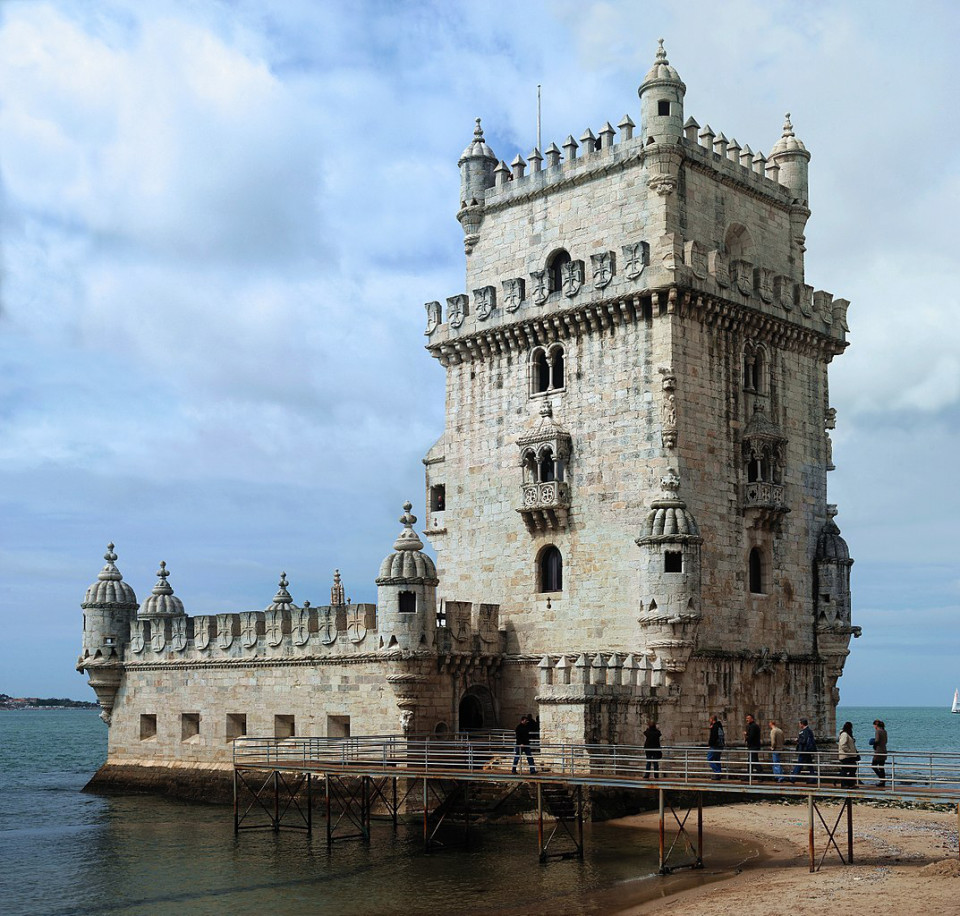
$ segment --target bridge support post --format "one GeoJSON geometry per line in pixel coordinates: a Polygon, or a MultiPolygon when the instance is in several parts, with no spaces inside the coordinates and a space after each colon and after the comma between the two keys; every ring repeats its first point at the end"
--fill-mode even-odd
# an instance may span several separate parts
{"type": "Polygon", "coordinates": [[[280,793],[279,789],[280,775],[279,770],[273,770],[274,803],[273,831],[278,834],[280,827],[280,793]]]}
{"type": "MultiPolygon", "coordinates": [[[[239,786],[238,788],[239,771],[234,767],[233,776],[233,795],[234,817],[234,829],[235,835],[239,834],[240,815],[239,810],[239,786]]],[[[960,812],[960,806],[958,806],[958,812],[960,812]]]]}
{"type": "Polygon", "coordinates": [[[809,871],[813,874],[816,870],[815,835],[814,814],[814,799],[812,794],[808,794],[807,798],[808,806],[808,843],[810,863],[809,871]]]}
{"type": "Polygon", "coordinates": [[[848,864],[853,864],[853,798],[851,797],[846,800],[847,808],[847,838],[848,860],[848,864]]]}
{"type": "Polygon", "coordinates": [[[661,787],[658,791],[659,821],[658,835],[659,839],[659,873],[662,875],[667,873],[666,869],[665,854],[665,792],[661,787]]]}
{"type": "Polygon", "coordinates": [[[577,790],[577,814],[578,836],[578,858],[583,862],[584,856],[583,823],[583,786],[578,783],[577,790]]]}
{"type": "Polygon", "coordinates": [[[423,780],[423,795],[422,799],[423,817],[423,836],[424,848],[426,852],[430,851],[429,811],[428,806],[428,781],[426,776],[423,780]]]}
{"type": "Polygon", "coordinates": [[[546,861],[544,849],[543,811],[542,783],[538,782],[536,787],[537,797],[538,848],[540,851],[540,859],[541,863],[546,861]]]}
{"type": "Polygon", "coordinates": [[[328,850],[332,845],[332,825],[331,806],[330,779],[328,774],[324,774],[325,786],[326,829],[327,842],[328,850]]]}

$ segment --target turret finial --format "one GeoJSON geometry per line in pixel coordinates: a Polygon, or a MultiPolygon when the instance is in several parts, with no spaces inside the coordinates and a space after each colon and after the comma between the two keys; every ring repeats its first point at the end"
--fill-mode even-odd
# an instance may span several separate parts
{"type": "Polygon", "coordinates": [[[782,136],[785,137],[793,137],[795,136],[792,123],[791,122],[791,116],[788,111],[785,115],[785,123],[784,121],[782,136]]]}
{"type": "Polygon", "coordinates": [[[344,587],[341,581],[339,569],[335,569],[334,580],[331,590],[331,606],[340,607],[345,604],[344,595],[344,587]]]}
{"type": "Polygon", "coordinates": [[[158,580],[151,593],[155,595],[173,594],[173,589],[166,580],[170,574],[166,567],[165,561],[160,561],[160,567],[157,572],[158,580]]]}
{"type": "Polygon", "coordinates": [[[658,63],[669,64],[664,46],[664,40],[662,37],[658,39],[658,48],[656,54],[656,59],[658,63]]]}
{"type": "Polygon", "coordinates": [[[484,142],[484,137],[483,132],[481,124],[481,118],[477,116],[476,121],[476,126],[474,132],[474,137],[476,142],[484,142]]]}
{"type": "Polygon", "coordinates": [[[117,555],[114,550],[114,543],[109,543],[105,554],[103,555],[106,563],[98,575],[99,581],[122,581],[122,576],[116,566],[117,555]]]}
{"type": "Polygon", "coordinates": [[[404,503],[404,513],[399,520],[404,526],[404,530],[399,535],[394,544],[394,549],[398,551],[403,550],[414,550],[418,551],[423,549],[423,544],[419,537],[413,529],[413,525],[418,519],[411,513],[412,503],[408,501],[404,503]]]}
{"type": "Polygon", "coordinates": [[[292,604],[292,598],[288,590],[288,581],[285,572],[281,572],[281,576],[278,585],[278,590],[274,598],[273,606],[279,605],[287,605],[292,604]]]}

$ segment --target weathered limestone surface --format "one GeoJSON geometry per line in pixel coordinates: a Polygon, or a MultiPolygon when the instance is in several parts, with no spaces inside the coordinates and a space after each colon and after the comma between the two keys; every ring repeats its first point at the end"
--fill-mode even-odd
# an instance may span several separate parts
{"type": "Polygon", "coordinates": [[[835,412],[829,405],[828,366],[847,347],[847,302],[806,284],[803,234],[808,216],[807,153],[788,118],[768,157],[684,116],[685,86],[661,47],[640,88],[640,128],[629,117],[506,164],[497,159],[478,125],[461,158],[460,220],[466,252],[465,289],[427,305],[426,348],[446,368],[446,431],[426,455],[427,534],[438,560],[426,556],[407,503],[400,536],[379,570],[377,605],[348,605],[337,575],[327,607],[296,606],[284,574],[273,603],[263,610],[191,617],[168,584],[166,567],[142,608],[115,566],[113,549],[84,602],[84,650],[77,667],[87,672],[110,725],[109,762],[97,781],[176,784],[181,771],[222,773],[237,735],[447,734],[469,727],[510,727],[524,711],[539,714],[543,741],[638,742],[647,719],[656,718],[670,743],[702,742],[711,711],[728,719],[731,739],[747,711],[786,722],[809,715],[820,734],[833,734],[840,676],[852,635],[848,550],[826,498],[835,412]]]}

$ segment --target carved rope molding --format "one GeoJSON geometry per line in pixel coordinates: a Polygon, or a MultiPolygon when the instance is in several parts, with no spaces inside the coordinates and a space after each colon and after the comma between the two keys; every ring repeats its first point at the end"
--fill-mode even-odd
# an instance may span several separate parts
{"type": "Polygon", "coordinates": [[[848,343],[812,329],[799,326],[739,303],[681,287],[668,288],[623,295],[568,308],[549,315],[531,316],[514,323],[481,329],[469,335],[426,347],[443,367],[525,352],[538,346],[615,329],[618,325],[636,322],[643,313],[642,305],[652,305],[655,299],[666,298],[667,313],[693,317],[705,324],[725,330],[739,330],[780,348],[806,355],[820,354],[831,358],[844,350],[848,343]]]}

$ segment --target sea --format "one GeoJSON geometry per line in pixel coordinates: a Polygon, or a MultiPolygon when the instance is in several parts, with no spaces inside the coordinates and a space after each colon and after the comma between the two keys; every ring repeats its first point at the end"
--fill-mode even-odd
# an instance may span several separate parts
{"type": "MultiPolygon", "coordinates": [[[[0,911],[7,916],[72,916],[76,914],[255,916],[384,916],[428,914],[602,914],[675,888],[717,879],[723,867],[756,855],[756,850],[740,843],[711,850],[705,872],[657,878],[657,834],[611,822],[586,825],[585,858],[539,864],[535,823],[495,824],[472,829],[468,842],[457,827],[442,836],[446,844],[439,852],[424,854],[419,824],[373,823],[371,842],[340,842],[328,850],[322,823],[311,838],[300,832],[252,832],[234,836],[231,807],[189,804],[148,796],[99,796],[81,790],[106,757],[106,729],[94,709],[0,711],[0,911]]],[[[851,721],[861,749],[866,748],[875,717],[886,721],[890,751],[960,752],[960,716],[939,708],[885,707],[840,707],[837,722],[851,721]]]]}

